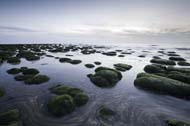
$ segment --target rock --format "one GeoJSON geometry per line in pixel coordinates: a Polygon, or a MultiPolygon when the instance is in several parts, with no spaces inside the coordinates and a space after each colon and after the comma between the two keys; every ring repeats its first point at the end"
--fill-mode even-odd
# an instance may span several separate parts
{"type": "Polygon", "coordinates": [[[23,70],[22,74],[23,73],[25,75],[35,75],[39,73],[40,72],[36,69],[32,68],[30,68],[23,70]]]}
{"type": "Polygon", "coordinates": [[[34,75],[18,75],[13,78],[17,81],[25,81],[26,80],[34,77],[34,75]]]}
{"type": "Polygon", "coordinates": [[[8,112],[0,113],[0,125],[5,126],[21,126],[21,124],[19,124],[20,120],[20,117],[19,110],[15,109],[11,109],[13,110],[6,111],[8,112]]]}
{"type": "Polygon", "coordinates": [[[3,88],[1,86],[0,88],[0,97],[4,96],[5,92],[3,88]]]}
{"type": "Polygon", "coordinates": [[[116,70],[110,68],[104,67],[99,67],[95,69],[95,73],[94,75],[90,74],[88,76],[92,82],[96,85],[100,87],[110,87],[114,86],[117,82],[121,80],[122,77],[121,73],[116,70]]]}
{"type": "Polygon", "coordinates": [[[158,56],[153,56],[154,59],[162,59],[158,56]]]}
{"type": "Polygon", "coordinates": [[[164,66],[153,64],[149,65],[147,65],[144,67],[144,71],[148,73],[164,73],[165,71],[164,66]]]}
{"type": "Polygon", "coordinates": [[[154,91],[162,93],[167,94],[174,96],[179,97],[189,98],[190,94],[190,85],[186,84],[182,82],[165,77],[163,77],[156,75],[144,73],[141,73],[137,75],[137,77],[134,82],[134,85],[138,87],[154,91]]]}
{"type": "Polygon", "coordinates": [[[84,65],[88,68],[93,68],[96,67],[92,64],[86,64],[84,65]]]}
{"type": "Polygon", "coordinates": [[[131,69],[133,67],[131,65],[120,63],[116,63],[118,64],[114,64],[114,68],[117,70],[122,71],[126,71],[131,69]]]}
{"type": "Polygon", "coordinates": [[[169,57],[170,60],[177,61],[187,61],[183,58],[178,56],[172,56],[174,57],[169,57]]]}
{"type": "Polygon", "coordinates": [[[64,86],[58,85],[49,89],[52,93],[59,95],[63,95],[66,94],[71,96],[74,100],[75,105],[77,106],[81,106],[87,103],[88,99],[89,99],[87,95],[80,89],[67,86],[64,86]]]}
{"type": "Polygon", "coordinates": [[[139,55],[138,57],[143,58],[147,57],[144,55],[139,55]]]}
{"type": "Polygon", "coordinates": [[[40,58],[37,54],[30,51],[20,51],[17,55],[17,57],[22,58],[24,58],[29,61],[39,60],[40,58]]]}
{"type": "Polygon", "coordinates": [[[104,55],[111,56],[116,56],[117,54],[117,52],[113,51],[109,51],[111,52],[105,52],[101,53],[104,55]]]}
{"type": "Polygon", "coordinates": [[[67,114],[69,114],[74,111],[75,107],[75,105],[73,99],[70,95],[64,94],[65,95],[56,96],[51,99],[48,104],[48,111],[54,115],[57,116],[63,116],[67,114]]]}
{"type": "Polygon", "coordinates": [[[61,63],[70,61],[72,59],[68,58],[60,58],[59,60],[61,63]]]}
{"type": "Polygon", "coordinates": [[[99,116],[104,119],[108,119],[110,117],[115,115],[116,113],[112,110],[109,108],[105,106],[101,106],[99,112],[99,116]]]}
{"type": "Polygon", "coordinates": [[[190,63],[184,61],[180,61],[179,60],[178,65],[183,66],[190,66],[190,63]]]}
{"type": "Polygon", "coordinates": [[[118,57],[125,57],[125,55],[118,55],[118,57]]]}
{"type": "Polygon", "coordinates": [[[95,61],[94,64],[97,65],[101,65],[101,62],[97,61],[95,61]]]}
{"type": "Polygon", "coordinates": [[[8,72],[6,73],[11,74],[17,74],[21,72],[22,71],[18,68],[12,68],[6,71],[8,72]]]}
{"type": "Polygon", "coordinates": [[[8,59],[7,62],[11,64],[18,64],[22,61],[17,57],[12,57],[8,59]]]}
{"type": "Polygon", "coordinates": [[[67,62],[70,62],[68,63],[75,64],[79,64],[83,61],[79,60],[71,60],[67,62]]]}
{"type": "Polygon", "coordinates": [[[27,84],[39,84],[44,83],[48,81],[49,81],[49,77],[45,75],[37,75],[33,77],[24,81],[26,85],[27,84]]]}
{"type": "Polygon", "coordinates": [[[185,122],[181,121],[173,120],[167,120],[166,122],[168,126],[190,126],[190,123],[185,122]]]}
{"type": "Polygon", "coordinates": [[[149,62],[154,63],[165,65],[175,65],[177,64],[173,61],[164,59],[153,59],[149,62]]]}
{"type": "Polygon", "coordinates": [[[76,106],[80,106],[85,105],[88,101],[89,100],[88,96],[83,93],[77,93],[74,97],[74,102],[76,106]]]}

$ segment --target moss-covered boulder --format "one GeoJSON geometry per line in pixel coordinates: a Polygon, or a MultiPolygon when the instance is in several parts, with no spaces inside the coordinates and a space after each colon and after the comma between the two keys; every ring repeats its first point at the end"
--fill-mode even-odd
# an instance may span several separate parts
{"type": "Polygon", "coordinates": [[[94,64],[97,65],[101,65],[101,62],[97,61],[95,61],[94,64]]]}
{"type": "Polygon", "coordinates": [[[6,73],[11,74],[17,74],[21,72],[22,71],[18,68],[12,68],[6,71],[8,72],[6,73]]]}
{"type": "Polygon", "coordinates": [[[114,68],[117,70],[122,71],[126,71],[131,69],[133,67],[131,65],[120,63],[116,64],[114,64],[114,68]]]}
{"type": "Polygon", "coordinates": [[[153,59],[149,62],[154,63],[165,65],[176,65],[176,63],[175,62],[171,60],[161,59],[153,59]]]}
{"type": "Polygon", "coordinates": [[[101,106],[99,111],[99,115],[102,119],[106,119],[106,120],[115,115],[116,113],[111,109],[105,106],[101,106]]]}
{"type": "Polygon", "coordinates": [[[8,58],[7,62],[11,64],[18,64],[22,61],[17,57],[10,57],[12,58],[8,58]]]}
{"type": "Polygon", "coordinates": [[[12,109],[14,110],[10,110],[6,112],[0,113],[0,125],[3,126],[21,126],[20,120],[20,116],[19,111],[18,109],[12,109]]]}
{"type": "Polygon", "coordinates": [[[180,66],[190,66],[190,63],[183,61],[179,61],[178,64],[180,66]]]}
{"type": "Polygon", "coordinates": [[[48,111],[54,115],[57,116],[63,116],[70,113],[74,111],[75,107],[75,105],[73,99],[70,95],[66,94],[63,95],[57,96],[56,96],[51,99],[48,104],[48,111]]]}
{"type": "Polygon", "coordinates": [[[67,94],[71,96],[74,100],[75,105],[77,106],[81,106],[87,103],[88,99],[89,99],[88,97],[81,89],[67,86],[58,85],[49,89],[52,93],[59,95],[62,95],[67,94]]]}
{"type": "Polygon", "coordinates": [[[83,61],[79,60],[71,60],[69,61],[68,62],[68,63],[73,64],[79,64],[83,61]]]}
{"type": "Polygon", "coordinates": [[[71,60],[70,58],[61,58],[60,57],[59,62],[64,63],[62,62],[67,62],[71,60]]]}
{"type": "Polygon", "coordinates": [[[134,82],[134,85],[141,88],[147,89],[153,91],[159,92],[161,93],[168,94],[179,97],[189,98],[190,96],[190,85],[187,84],[182,82],[165,77],[163,77],[156,75],[144,73],[141,73],[137,75],[137,77],[134,82]]]}
{"type": "Polygon", "coordinates": [[[34,77],[34,75],[18,75],[13,78],[17,81],[24,81],[30,79],[34,77]]]}
{"type": "Polygon", "coordinates": [[[35,75],[37,76],[33,76],[32,78],[27,79],[24,81],[26,85],[27,84],[39,84],[44,83],[48,81],[49,81],[49,77],[45,75],[35,75]]]}
{"type": "Polygon", "coordinates": [[[121,80],[122,76],[122,74],[116,70],[110,68],[104,67],[99,67],[95,69],[95,74],[93,75],[94,74],[89,74],[88,76],[92,82],[96,85],[100,87],[110,87],[114,86],[117,82],[121,80]]]}
{"type": "Polygon", "coordinates": [[[167,120],[166,122],[168,126],[190,126],[190,123],[185,122],[181,121],[173,120],[167,120]]]}
{"type": "Polygon", "coordinates": [[[1,86],[0,88],[0,97],[4,96],[5,92],[3,88],[1,86]]]}
{"type": "Polygon", "coordinates": [[[165,67],[160,65],[152,64],[151,65],[147,65],[144,67],[144,71],[148,73],[164,73],[165,71],[165,67]]]}
{"type": "Polygon", "coordinates": [[[39,73],[39,71],[37,69],[33,68],[29,68],[24,70],[23,69],[23,73],[22,71],[23,75],[35,75],[39,73]]]}
{"type": "Polygon", "coordinates": [[[85,67],[89,68],[93,68],[96,67],[92,64],[85,64],[85,67]]]}
{"type": "Polygon", "coordinates": [[[178,56],[173,56],[168,58],[171,60],[176,61],[187,61],[183,58],[178,56]]]}

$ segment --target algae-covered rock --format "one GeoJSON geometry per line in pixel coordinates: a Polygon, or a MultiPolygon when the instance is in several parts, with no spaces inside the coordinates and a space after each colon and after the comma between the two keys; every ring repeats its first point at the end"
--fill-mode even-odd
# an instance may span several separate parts
{"type": "Polygon", "coordinates": [[[176,65],[176,63],[175,62],[171,60],[161,59],[153,59],[149,62],[154,63],[165,65],[176,65]]]}
{"type": "Polygon", "coordinates": [[[10,110],[6,112],[0,113],[0,125],[5,126],[20,126],[22,125],[17,125],[15,124],[19,124],[20,118],[19,110],[15,109],[11,110],[10,110]]]}
{"type": "Polygon", "coordinates": [[[74,100],[75,105],[77,106],[81,106],[87,103],[88,99],[89,99],[88,97],[81,89],[67,86],[58,85],[49,89],[52,93],[59,95],[62,95],[67,94],[71,96],[74,100]]]}
{"type": "Polygon", "coordinates": [[[151,65],[147,65],[144,67],[144,71],[148,73],[164,73],[165,71],[164,67],[165,69],[165,67],[160,65],[152,64],[151,65]]]}
{"type": "Polygon", "coordinates": [[[178,64],[180,66],[190,66],[190,63],[183,61],[179,61],[178,64]]]}
{"type": "Polygon", "coordinates": [[[11,64],[18,64],[22,61],[17,57],[10,57],[12,58],[8,58],[7,62],[11,64]]]}
{"type": "Polygon", "coordinates": [[[116,64],[114,64],[115,69],[121,71],[126,71],[131,69],[133,67],[131,65],[120,63],[116,64]]]}
{"type": "Polygon", "coordinates": [[[0,88],[0,97],[4,96],[5,92],[3,88],[1,86],[0,88]]]}
{"type": "Polygon", "coordinates": [[[30,79],[34,77],[34,75],[18,75],[13,78],[17,81],[24,81],[28,79],[30,79]]]}
{"type": "Polygon", "coordinates": [[[71,60],[67,62],[70,62],[68,63],[75,64],[79,64],[83,61],[79,60],[71,60]]]}
{"type": "Polygon", "coordinates": [[[72,59],[68,58],[60,58],[59,60],[61,63],[70,61],[72,59]]]}
{"type": "Polygon", "coordinates": [[[39,73],[40,72],[36,69],[32,68],[30,68],[23,70],[22,74],[23,73],[25,75],[35,75],[39,73]]]}
{"type": "Polygon", "coordinates": [[[168,126],[190,126],[190,123],[185,122],[181,121],[173,120],[167,120],[166,122],[168,126]]]}
{"type": "Polygon", "coordinates": [[[24,80],[25,84],[39,84],[44,83],[48,81],[49,81],[49,77],[45,75],[37,75],[33,77],[25,80],[25,82],[24,80]]]}
{"type": "Polygon", "coordinates": [[[171,60],[176,61],[187,61],[183,58],[178,56],[173,56],[168,58],[171,60]]]}
{"type": "Polygon", "coordinates": [[[142,73],[141,73],[137,75],[137,77],[134,82],[135,86],[137,86],[146,89],[162,93],[173,95],[173,96],[184,97],[188,98],[190,95],[190,85],[186,84],[182,82],[165,77],[162,77],[157,75],[142,73]]]}
{"type": "Polygon", "coordinates": [[[96,67],[92,64],[86,64],[84,65],[88,68],[93,68],[96,67]]]}
{"type": "Polygon", "coordinates": [[[18,68],[12,68],[6,71],[8,72],[6,73],[11,74],[17,74],[21,72],[22,71],[18,68]]]}
{"type": "Polygon", "coordinates": [[[103,119],[108,120],[116,114],[113,110],[105,106],[101,106],[99,112],[99,116],[103,119]]]}
{"type": "Polygon", "coordinates": [[[64,94],[65,95],[56,96],[51,99],[48,104],[48,111],[54,115],[57,116],[63,116],[70,113],[74,111],[75,107],[75,105],[73,99],[70,95],[64,94]]]}
{"type": "Polygon", "coordinates": [[[88,76],[92,82],[96,85],[100,87],[111,87],[115,85],[120,79],[121,81],[122,75],[122,74],[116,70],[110,68],[104,67],[99,67],[95,69],[95,74],[93,75],[94,74],[89,74],[88,76]]]}
{"type": "Polygon", "coordinates": [[[97,61],[95,61],[94,64],[97,65],[101,65],[101,62],[97,61]]]}

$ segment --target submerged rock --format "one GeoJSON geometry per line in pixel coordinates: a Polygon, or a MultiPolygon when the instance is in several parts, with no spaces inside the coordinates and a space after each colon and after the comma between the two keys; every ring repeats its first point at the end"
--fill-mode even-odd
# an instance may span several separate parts
{"type": "Polygon", "coordinates": [[[100,87],[110,87],[114,86],[117,82],[121,80],[122,76],[122,74],[116,70],[110,68],[104,67],[99,67],[95,69],[95,74],[93,75],[94,74],[89,74],[88,76],[92,82],[96,85],[100,87]]]}
{"type": "Polygon", "coordinates": [[[61,99],[59,96],[58,98],[58,96],[54,98],[53,99],[54,102],[52,104],[52,100],[49,102],[50,106],[48,104],[49,111],[53,114],[57,116],[63,116],[72,112],[77,107],[79,107],[86,104],[88,102],[89,98],[81,89],[71,87],[67,86],[58,85],[49,89],[52,93],[62,96],[61,99]],[[68,101],[71,106],[70,107],[72,108],[67,108],[70,106],[65,106],[60,104],[64,104],[65,98],[66,97],[67,97],[66,100],[70,99],[68,100],[70,101],[68,101]],[[65,109],[66,109],[73,110],[68,112],[67,111],[65,112],[65,109]],[[56,112],[56,108],[53,107],[56,107],[57,106],[60,108],[58,108],[59,110],[57,111],[56,112]],[[58,112],[61,111],[61,114],[58,112]],[[58,105],[55,106],[55,104],[56,104],[58,105]],[[64,112],[62,112],[62,110],[63,111],[64,109],[64,112]],[[60,100],[60,102],[57,101],[60,100]],[[64,95],[64,98],[62,98],[63,97],[64,95]],[[50,105],[53,104],[54,104],[54,105],[50,105]]]}
{"type": "Polygon", "coordinates": [[[116,64],[114,64],[114,68],[117,70],[122,71],[126,71],[131,69],[133,67],[131,65],[120,63],[116,64]]]}
{"type": "Polygon", "coordinates": [[[10,110],[6,112],[2,113],[0,113],[0,125],[3,126],[21,126],[22,125],[20,121],[20,117],[19,110],[15,109],[11,110],[10,110]]]}
{"type": "Polygon", "coordinates": [[[84,65],[88,68],[93,68],[96,67],[92,64],[86,64],[84,65]]]}
{"type": "Polygon", "coordinates": [[[165,77],[163,77],[156,75],[144,73],[141,73],[137,75],[137,77],[134,82],[135,86],[150,90],[166,94],[169,94],[174,96],[181,97],[189,98],[190,96],[190,85],[187,84],[182,82],[165,77]]]}
{"type": "Polygon", "coordinates": [[[181,121],[173,120],[167,120],[166,122],[168,126],[190,126],[190,123],[185,122],[181,121]]]}
{"type": "Polygon", "coordinates": [[[177,64],[173,61],[164,59],[153,59],[149,62],[154,63],[165,65],[175,65],[177,64]]]}

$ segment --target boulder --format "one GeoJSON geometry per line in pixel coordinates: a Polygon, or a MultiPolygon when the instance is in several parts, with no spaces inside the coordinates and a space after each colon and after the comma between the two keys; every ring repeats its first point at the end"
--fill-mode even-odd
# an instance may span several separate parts
{"type": "Polygon", "coordinates": [[[94,74],[89,74],[88,76],[92,82],[96,85],[100,87],[110,87],[114,86],[117,82],[121,80],[122,76],[122,74],[116,70],[110,68],[104,67],[99,67],[95,69],[95,74],[93,75],[94,74]]]}
{"type": "Polygon", "coordinates": [[[182,82],[165,77],[163,77],[156,75],[144,73],[141,73],[137,75],[137,77],[134,82],[134,85],[141,88],[147,89],[152,91],[161,92],[159,93],[169,94],[173,96],[189,98],[190,94],[190,85],[187,84],[182,82]]]}
{"type": "Polygon", "coordinates": [[[120,63],[116,64],[114,64],[114,68],[117,70],[122,71],[126,71],[131,69],[133,67],[131,65],[120,63]]]}
{"type": "Polygon", "coordinates": [[[149,62],[154,63],[165,65],[175,65],[177,64],[173,61],[164,59],[153,59],[149,62]]]}

